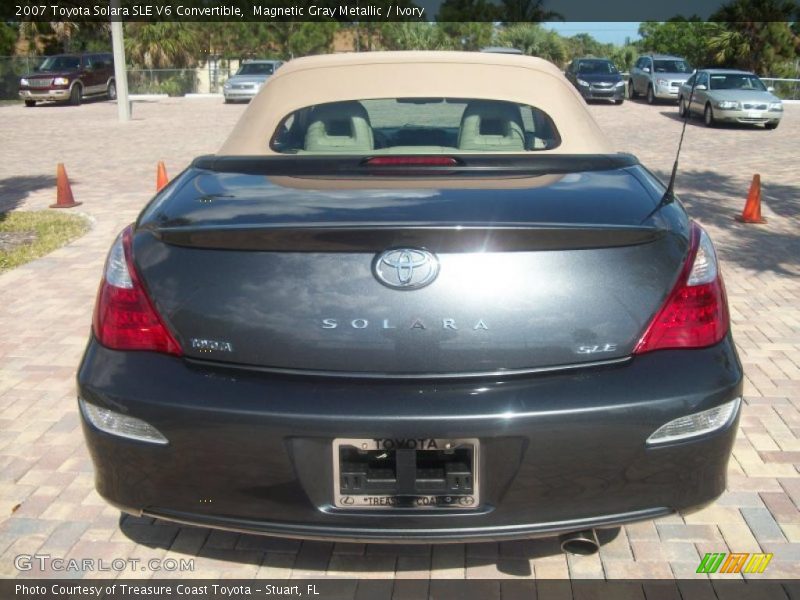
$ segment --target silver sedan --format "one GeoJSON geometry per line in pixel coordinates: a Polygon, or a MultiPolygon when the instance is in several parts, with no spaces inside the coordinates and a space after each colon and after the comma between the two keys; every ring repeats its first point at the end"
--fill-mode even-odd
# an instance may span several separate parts
{"type": "Polygon", "coordinates": [[[766,129],[776,129],[783,115],[783,106],[781,101],[755,74],[743,71],[724,69],[707,69],[698,71],[681,86],[679,92],[679,114],[685,117],[687,109],[692,114],[702,115],[706,126],[712,127],[720,122],[751,124],[763,124],[766,129]]]}

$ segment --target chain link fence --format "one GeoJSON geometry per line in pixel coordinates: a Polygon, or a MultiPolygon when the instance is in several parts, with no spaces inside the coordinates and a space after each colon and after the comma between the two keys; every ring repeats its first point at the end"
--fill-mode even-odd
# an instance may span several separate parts
{"type": "MultiPolygon", "coordinates": [[[[191,93],[221,93],[224,82],[236,71],[236,66],[231,65],[229,61],[212,61],[202,67],[187,69],[137,69],[129,68],[127,72],[129,93],[134,94],[166,94],[170,96],[181,96],[191,93]]],[[[0,100],[18,99],[19,77],[34,72],[35,67],[43,61],[43,56],[14,57],[0,56],[0,100]]]]}
{"type": "Polygon", "coordinates": [[[14,57],[2,56],[0,59],[0,100],[18,99],[19,80],[22,75],[33,72],[34,68],[40,64],[44,57],[37,56],[21,57],[14,57]]]}
{"type": "Polygon", "coordinates": [[[800,100],[800,79],[780,78],[771,78],[763,77],[762,80],[766,86],[773,87],[775,95],[784,100],[800,100]]]}
{"type": "MultiPolygon", "coordinates": [[[[239,61],[215,60],[201,67],[190,69],[128,69],[128,78],[129,94],[166,94],[170,96],[181,96],[191,93],[221,93],[224,82],[236,71],[239,61]]],[[[18,86],[20,77],[27,73],[32,73],[35,67],[40,64],[44,57],[40,56],[0,56],[0,100],[18,99],[18,86]]],[[[774,88],[777,96],[785,100],[800,100],[800,79],[761,77],[764,84],[774,88]]]]}
{"type": "Polygon", "coordinates": [[[198,93],[198,77],[195,69],[128,69],[128,89],[130,94],[166,94],[170,96],[181,96],[191,93],[198,93]]]}

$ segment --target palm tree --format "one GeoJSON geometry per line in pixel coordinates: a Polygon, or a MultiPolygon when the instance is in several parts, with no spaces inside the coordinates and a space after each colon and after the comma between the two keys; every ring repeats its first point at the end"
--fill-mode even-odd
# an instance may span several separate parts
{"type": "Polygon", "coordinates": [[[503,13],[503,20],[508,23],[517,22],[538,22],[558,20],[563,22],[563,15],[557,12],[543,9],[545,0],[501,0],[504,6],[503,13]]]}
{"type": "Polygon", "coordinates": [[[789,61],[795,60],[800,52],[800,38],[790,25],[795,15],[795,4],[790,0],[734,0],[712,15],[711,20],[722,22],[722,26],[718,32],[710,38],[709,45],[713,52],[716,61],[727,66],[736,66],[751,70],[761,75],[770,75],[777,68],[789,61]]]}
{"type": "Polygon", "coordinates": [[[170,68],[182,68],[194,66],[205,50],[205,36],[201,29],[190,23],[170,22],[147,23],[143,22],[125,23],[125,50],[129,61],[135,65],[149,69],[170,68]]]}
{"type": "Polygon", "coordinates": [[[57,45],[59,52],[69,52],[72,40],[82,27],[78,23],[65,21],[59,22],[38,22],[22,21],[19,25],[19,39],[21,43],[27,46],[27,51],[35,53],[45,52],[57,45]]]}
{"type": "Polygon", "coordinates": [[[455,47],[454,39],[446,35],[438,24],[422,22],[399,22],[395,23],[388,23],[382,26],[381,33],[382,47],[388,50],[449,50],[455,47]]]}
{"type": "Polygon", "coordinates": [[[566,47],[563,39],[557,33],[547,30],[535,23],[515,23],[502,29],[498,36],[498,41],[501,46],[509,46],[521,50],[524,54],[543,58],[559,65],[565,62],[566,56],[566,47]]]}

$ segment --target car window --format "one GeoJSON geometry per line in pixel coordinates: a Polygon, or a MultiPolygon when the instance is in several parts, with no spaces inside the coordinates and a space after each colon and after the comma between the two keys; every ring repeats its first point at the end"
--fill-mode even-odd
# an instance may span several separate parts
{"type": "Polygon", "coordinates": [[[708,87],[708,74],[704,72],[701,73],[697,75],[697,85],[704,85],[708,87]]]}
{"type": "Polygon", "coordinates": [[[46,58],[41,64],[38,70],[45,71],[51,71],[72,70],[80,68],[80,57],[66,56],[55,56],[46,58]]]}
{"type": "Polygon", "coordinates": [[[551,118],[539,109],[528,105],[496,100],[453,98],[388,98],[357,100],[320,104],[295,111],[282,120],[270,143],[271,148],[280,153],[303,154],[337,153],[350,154],[449,154],[464,152],[520,152],[550,149],[560,145],[560,138],[551,118]]]}
{"type": "Polygon", "coordinates": [[[692,70],[688,64],[684,60],[666,59],[654,60],[654,72],[659,73],[690,73],[692,70]]]}
{"type": "Polygon", "coordinates": [[[247,63],[242,65],[236,75],[271,75],[274,71],[274,65],[271,63],[247,63]]]}
{"type": "Polygon", "coordinates": [[[766,88],[761,80],[756,76],[745,74],[712,74],[710,78],[710,89],[717,90],[745,90],[766,91],[766,88]]]}
{"type": "Polygon", "coordinates": [[[618,72],[615,66],[608,61],[596,60],[590,61],[581,61],[578,66],[578,74],[595,74],[599,75],[610,74],[615,74],[618,72]]]}

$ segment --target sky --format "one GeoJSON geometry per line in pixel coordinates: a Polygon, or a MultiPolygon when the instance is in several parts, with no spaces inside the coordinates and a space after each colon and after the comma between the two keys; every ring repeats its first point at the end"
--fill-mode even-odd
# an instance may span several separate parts
{"type": "Polygon", "coordinates": [[[633,41],[639,38],[638,33],[639,22],[574,22],[551,22],[543,23],[544,27],[554,30],[560,34],[568,37],[581,33],[587,33],[602,43],[606,43],[623,44],[627,36],[633,41]]]}

